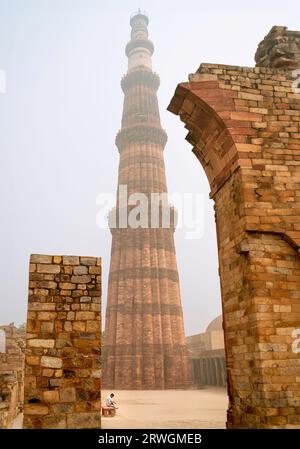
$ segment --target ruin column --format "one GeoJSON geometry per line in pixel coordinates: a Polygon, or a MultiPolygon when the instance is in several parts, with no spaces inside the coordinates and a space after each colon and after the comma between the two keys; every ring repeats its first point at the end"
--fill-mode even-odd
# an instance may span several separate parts
{"type": "Polygon", "coordinates": [[[91,257],[40,255],[34,254],[30,259],[29,293],[26,336],[25,379],[24,418],[23,427],[40,429],[91,428],[100,428],[101,421],[100,410],[100,359],[101,337],[101,258],[91,257]]]}
{"type": "Polygon", "coordinates": [[[298,428],[300,423],[299,355],[296,348],[300,322],[299,291],[300,279],[300,189],[299,185],[300,163],[300,108],[299,72],[300,64],[300,31],[289,31],[284,27],[273,27],[259,46],[256,55],[257,66],[252,68],[202,63],[195,74],[190,75],[188,82],[179,84],[168,109],[180,117],[188,131],[187,137],[208,178],[215,207],[218,251],[223,313],[229,402],[227,426],[233,428],[298,428]]]}

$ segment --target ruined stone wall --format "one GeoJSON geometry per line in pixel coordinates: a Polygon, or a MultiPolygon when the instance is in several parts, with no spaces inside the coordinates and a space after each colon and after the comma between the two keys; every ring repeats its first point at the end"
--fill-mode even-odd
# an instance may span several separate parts
{"type": "Polygon", "coordinates": [[[287,27],[274,26],[260,44],[255,55],[256,66],[266,67],[283,68],[281,67],[294,68],[300,68],[300,31],[292,31],[287,29],[287,27]]]}
{"type": "Polygon", "coordinates": [[[0,429],[7,429],[11,428],[14,420],[19,413],[18,392],[18,382],[17,373],[13,371],[8,371],[5,373],[0,371],[0,429]]]}
{"type": "Polygon", "coordinates": [[[300,261],[299,257],[300,241],[300,95],[295,89],[293,72],[290,67],[283,69],[260,67],[252,68],[220,65],[202,64],[196,74],[190,76],[190,81],[179,85],[168,109],[179,115],[189,131],[187,139],[193,146],[193,150],[206,172],[211,188],[211,196],[215,202],[219,260],[227,365],[229,402],[228,427],[245,428],[300,427],[300,356],[293,348],[293,332],[300,327],[300,261]]]}
{"type": "Polygon", "coordinates": [[[99,258],[90,257],[37,255],[31,255],[30,262],[29,293],[26,345],[25,380],[24,428],[100,428],[100,380],[101,308],[101,267],[99,258]]]}
{"type": "Polygon", "coordinates": [[[0,357],[0,429],[7,428],[11,428],[14,420],[23,407],[24,391],[24,357],[25,335],[25,330],[16,328],[13,324],[0,326],[0,330],[5,334],[5,340],[0,357]]]}

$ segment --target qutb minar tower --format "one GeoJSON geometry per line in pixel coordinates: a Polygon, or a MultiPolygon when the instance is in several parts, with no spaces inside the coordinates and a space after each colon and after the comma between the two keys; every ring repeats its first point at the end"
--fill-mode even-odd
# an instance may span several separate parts
{"type": "MultiPolygon", "coordinates": [[[[148,17],[140,11],[131,18],[131,39],[125,48],[128,59],[128,70],[121,83],[122,89],[125,94],[121,129],[117,135],[116,142],[120,155],[117,203],[109,218],[112,235],[112,243],[106,315],[105,342],[103,353],[103,387],[114,389],[151,389],[184,388],[188,382],[188,363],[174,241],[174,210],[170,208],[170,226],[164,226],[162,216],[166,206],[160,203],[158,225],[153,226],[151,220],[151,193],[162,194],[167,192],[163,152],[168,137],[161,126],[156,92],[159,86],[159,78],[152,70],[151,56],[154,50],[153,44],[148,38],[148,17]],[[143,193],[149,201],[147,208],[149,212],[146,225],[134,228],[120,223],[124,208],[120,203],[120,193],[125,187],[128,195],[143,193]],[[112,225],[112,215],[117,217],[116,226],[112,225]]],[[[126,213],[130,216],[133,206],[130,202],[126,213]]]]}

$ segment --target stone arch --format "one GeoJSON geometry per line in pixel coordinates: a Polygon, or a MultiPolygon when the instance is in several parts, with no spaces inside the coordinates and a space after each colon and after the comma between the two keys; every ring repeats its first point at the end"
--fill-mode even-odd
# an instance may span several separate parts
{"type": "MultiPolygon", "coordinates": [[[[181,120],[186,123],[186,127],[189,131],[186,140],[193,145],[193,152],[199,160],[207,176],[211,189],[214,189],[218,183],[218,176],[224,169],[225,165],[222,158],[226,157],[227,162],[233,155],[232,153],[236,153],[233,140],[223,120],[217,114],[209,104],[204,101],[201,97],[197,97],[196,92],[193,92],[185,98],[181,107],[180,116],[181,120]]],[[[187,88],[183,85],[178,88],[179,92],[187,88]]]]}
{"type": "Polygon", "coordinates": [[[295,134],[300,122],[299,108],[295,107],[297,100],[288,88],[289,72],[281,70],[237,67],[203,64],[187,83],[179,84],[168,109],[180,117],[188,131],[186,139],[193,145],[193,151],[203,167],[211,188],[210,196],[215,202],[215,211],[227,371],[229,403],[226,425],[231,428],[245,428],[298,427],[300,422],[299,357],[291,351],[293,329],[300,327],[300,308],[299,304],[300,268],[299,252],[300,234],[300,211],[298,174],[300,169],[297,151],[300,147],[299,135],[295,134]],[[283,110],[288,111],[297,125],[284,134],[290,122],[283,122],[283,110]]]}

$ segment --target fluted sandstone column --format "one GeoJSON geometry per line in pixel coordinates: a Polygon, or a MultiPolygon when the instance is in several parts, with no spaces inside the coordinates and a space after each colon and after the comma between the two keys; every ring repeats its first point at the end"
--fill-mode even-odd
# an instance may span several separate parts
{"type": "MultiPolygon", "coordinates": [[[[171,226],[166,228],[159,223],[159,228],[150,228],[151,219],[149,214],[147,227],[129,228],[112,228],[112,244],[106,316],[105,341],[103,360],[103,385],[108,388],[141,389],[183,388],[188,382],[188,365],[178,276],[173,236],[174,228],[174,212],[171,208],[171,226]]],[[[138,12],[130,21],[132,29],[130,42],[126,45],[126,54],[128,58],[128,71],[122,80],[121,85],[125,95],[121,131],[117,134],[116,142],[120,155],[118,186],[127,186],[128,196],[137,192],[145,194],[148,199],[150,208],[151,192],[162,193],[167,192],[163,152],[167,139],[165,131],[161,128],[158,104],[156,92],[159,86],[159,78],[151,69],[151,58],[154,48],[147,31],[148,17],[138,12]]],[[[118,212],[120,204],[118,198],[116,208],[118,212]]],[[[128,212],[133,208],[129,205],[128,212]]]]}

